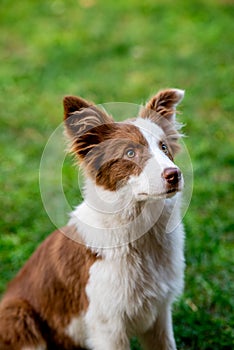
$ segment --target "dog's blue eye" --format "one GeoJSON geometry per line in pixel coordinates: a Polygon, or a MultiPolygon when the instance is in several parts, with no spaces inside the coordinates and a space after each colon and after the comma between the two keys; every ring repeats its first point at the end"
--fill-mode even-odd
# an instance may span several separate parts
{"type": "Polygon", "coordinates": [[[168,154],[168,150],[167,146],[163,141],[161,144],[161,148],[164,153],[167,154],[168,154]]]}
{"type": "Polygon", "coordinates": [[[126,151],[126,154],[128,158],[132,158],[135,157],[135,151],[132,149],[130,149],[126,151]]]}

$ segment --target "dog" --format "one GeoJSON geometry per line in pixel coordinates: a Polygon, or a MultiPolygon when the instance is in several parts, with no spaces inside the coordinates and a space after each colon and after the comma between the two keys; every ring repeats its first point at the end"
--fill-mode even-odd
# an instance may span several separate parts
{"type": "Polygon", "coordinates": [[[80,349],[105,350],[130,350],[130,338],[136,336],[144,350],[176,350],[176,344],[174,339],[171,312],[173,301],[183,292],[184,268],[184,231],[180,216],[180,205],[183,186],[183,175],[172,159],[179,150],[180,125],[176,120],[176,107],[183,97],[184,91],[177,89],[166,89],[159,92],[148,101],[133,118],[122,122],[117,122],[103,109],[79,97],[69,96],[64,97],[64,120],[66,133],[70,141],[70,147],[85,175],[84,200],[72,213],[67,226],[53,232],[37,249],[17,275],[9,284],[0,304],[0,350],[76,350],[80,349]]]}

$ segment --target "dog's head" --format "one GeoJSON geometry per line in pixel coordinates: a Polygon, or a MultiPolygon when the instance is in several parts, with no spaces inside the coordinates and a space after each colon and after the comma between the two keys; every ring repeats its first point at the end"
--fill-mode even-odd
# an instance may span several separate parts
{"type": "Polygon", "coordinates": [[[78,159],[87,176],[99,187],[109,192],[122,191],[127,188],[131,190],[134,200],[139,201],[170,197],[183,188],[183,181],[181,172],[173,161],[174,155],[179,149],[179,125],[176,121],[176,107],[183,97],[184,91],[175,89],[168,89],[158,93],[148,101],[146,105],[140,109],[139,114],[135,119],[131,119],[124,122],[116,122],[105,111],[79,97],[69,96],[64,97],[64,111],[66,131],[71,141],[71,149],[78,159]]]}

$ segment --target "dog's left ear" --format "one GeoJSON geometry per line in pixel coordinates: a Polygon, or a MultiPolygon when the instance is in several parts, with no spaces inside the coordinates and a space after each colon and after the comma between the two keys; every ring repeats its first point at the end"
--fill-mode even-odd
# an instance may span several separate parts
{"type": "Polygon", "coordinates": [[[159,92],[148,101],[145,107],[141,116],[142,118],[146,118],[149,117],[154,121],[153,118],[159,116],[166,118],[169,122],[175,122],[176,107],[184,97],[184,91],[179,89],[167,89],[159,92]],[[151,113],[151,115],[149,116],[150,109],[157,113],[155,114],[151,113]],[[147,112],[148,109],[148,114],[147,112]]]}
{"type": "Polygon", "coordinates": [[[180,148],[177,142],[180,136],[178,131],[182,126],[176,122],[176,107],[184,97],[184,91],[179,89],[167,89],[159,92],[148,101],[145,106],[141,109],[140,114],[141,118],[149,119],[160,126],[163,130],[167,138],[169,144],[173,153],[176,153],[180,148]]]}

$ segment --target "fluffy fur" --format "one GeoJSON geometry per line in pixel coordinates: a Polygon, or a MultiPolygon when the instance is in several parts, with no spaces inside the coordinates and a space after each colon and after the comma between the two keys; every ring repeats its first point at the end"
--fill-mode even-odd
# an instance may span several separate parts
{"type": "Polygon", "coordinates": [[[184,232],[180,217],[180,199],[183,182],[182,174],[173,161],[174,154],[178,151],[179,127],[175,120],[176,106],[183,97],[183,90],[169,89],[160,92],[152,98],[133,120],[119,123],[114,122],[113,118],[92,104],[78,97],[68,96],[64,98],[65,125],[68,136],[71,142],[71,150],[75,155],[86,176],[85,191],[85,200],[73,212],[67,226],[54,232],[43,242],[9,285],[0,305],[0,350],[76,350],[80,349],[101,350],[130,350],[129,339],[133,336],[138,336],[144,350],[176,350],[173,333],[171,315],[171,306],[175,298],[182,292],[183,286],[184,262],[183,250],[184,232]]]}

